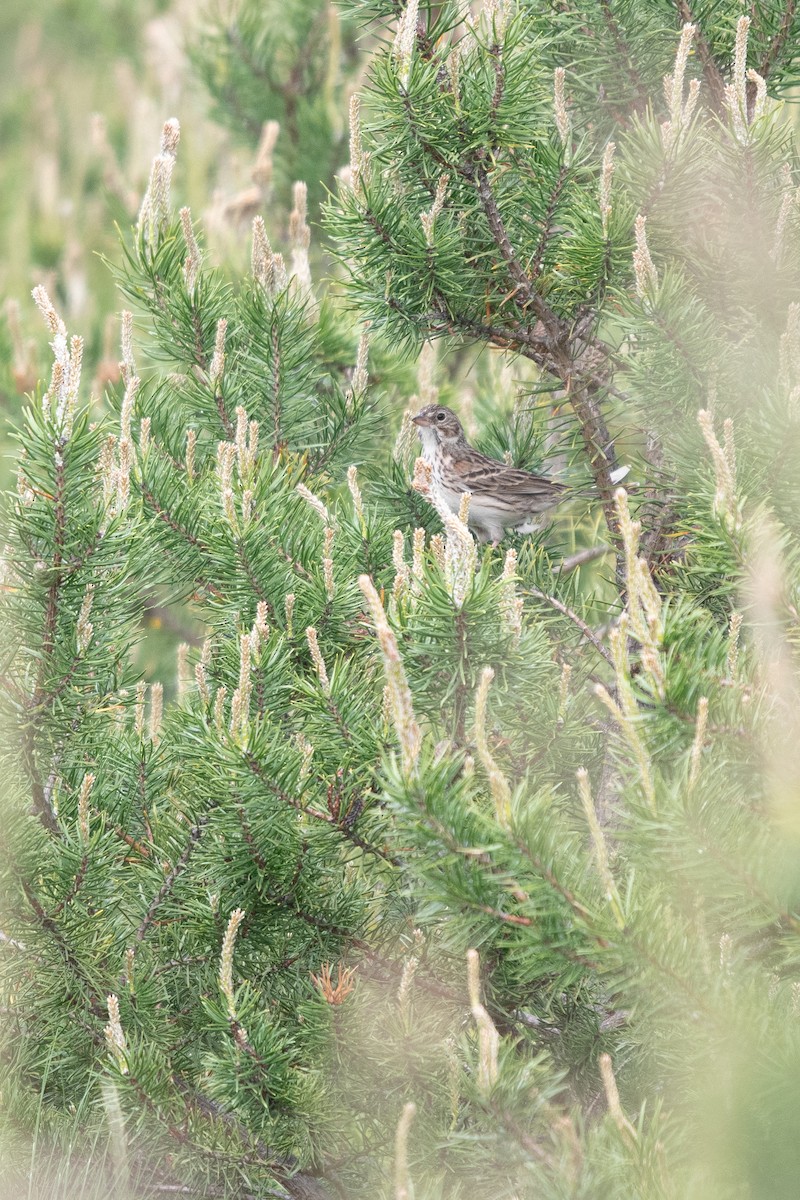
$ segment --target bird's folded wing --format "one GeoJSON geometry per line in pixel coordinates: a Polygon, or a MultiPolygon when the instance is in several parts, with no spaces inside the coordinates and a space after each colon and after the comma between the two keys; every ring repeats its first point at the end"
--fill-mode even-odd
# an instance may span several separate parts
{"type": "Polygon", "coordinates": [[[568,490],[566,486],[554,480],[535,475],[529,472],[477,456],[474,460],[465,458],[454,463],[452,469],[462,489],[469,491],[476,497],[491,496],[515,506],[524,500],[553,502],[568,490]]]}

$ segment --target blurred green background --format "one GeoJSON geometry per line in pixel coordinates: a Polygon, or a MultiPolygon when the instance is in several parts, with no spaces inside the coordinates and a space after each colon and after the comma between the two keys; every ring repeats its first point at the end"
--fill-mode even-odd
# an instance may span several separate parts
{"type": "Polygon", "coordinates": [[[125,230],[135,219],[165,118],[177,116],[183,129],[174,192],[202,220],[208,241],[234,269],[247,261],[252,215],[263,212],[271,235],[285,233],[292,180],[304,179],[309,183],[311,224],[315,224],[325,187],[347,159],[347,100],[366,59],[354,29],[332,4],[316,0],[288,3],[212,0],[199,5],[187,0],[10,0],[0,11],[0,240],[5,249],[0,267],[4,319],[0,323],[0,409],[4,418],[2,483],[9,481],[7,419],[19,411],[19,400],[49,368],[45,331],[30,299],[31,288],[43,282],[71,332],[85,339],[85,369],[97,395],[117,371],[119,298],[105,256],[113,263],[118,253],[117,226],[125,230]],[[260,135],[266,121],[280,122],[273,163],[256,162],[260,135]],[[272,31],[263,36],[265,11],[272,31]]]}
{"type": "MultiPolygon", "coordinates": [[[[178,203],[189,205],[215,261],[234,272],[249,262],[251,218],[260,211],[277,246],[286,237],[293,179],[305,178],[309,185],[309,219],[314,231],[312,258],[318,280],[326,270],[318,228],[319,205],[335,171],[347,160],[347,108],[350,78],[357,78],[364,56],[353,29],[332,4],[319,0],[286,3],[212,0],[11,0],[0,7],[0,239],[4,251],[0,264],[0,488],[13,488],[16,468],[12,426],[18,422],[24,401],[50,373],[48,334],[31,298],[31,288],[43,283],[71,334],[84,337],[83,387],[100,405],[105,389],[118,383],[120,297],[112,270],[120,255],[119,234],[134,225],[165,118],[180,119],[181,144],[172,191],[178,203]],[[266,122],[280,123],[274,153],[258,152],[266,122]],[[264,13],[274,9],[273,34],[263,38],[264,13]]],[[[147,676],[173,685],[175,643],[201,635],[182,608],[167,607],[154,598],[139,663],[147,676]]],[[[137,344],[137,363],[147,377],[147,346],[137,344]]]]}

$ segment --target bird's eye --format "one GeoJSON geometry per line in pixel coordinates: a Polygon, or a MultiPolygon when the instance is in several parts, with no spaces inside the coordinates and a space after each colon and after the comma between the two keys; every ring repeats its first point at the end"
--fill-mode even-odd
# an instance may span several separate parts
{"type": "Polygon", "coordinates": [[[437,415],[436,419],[440,422],[445,420],[445,413],[440,411],[437,415]]]}

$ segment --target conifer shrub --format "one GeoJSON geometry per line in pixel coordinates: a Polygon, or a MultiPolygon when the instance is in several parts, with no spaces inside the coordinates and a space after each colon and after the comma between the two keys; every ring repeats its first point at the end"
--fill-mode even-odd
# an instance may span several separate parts
{"type": "Polygon", "coordinates": [[[120,255],[121,379],[97,421],[81,379],[82,347],[41,287],[33,296],[52,336],[53,376],[32,395],[19,428],[19,486],[9,501],[3,583],[9,846],[2,911],[7,1177],[41,1188],[51,1173],[82,1196],[93,1161],[98,1185],[139,1196],[181,1186],[198,1196],[523,1198],[790,1197],[796,1188],[798,1071],[798,507],[798,225],[793,128],[777,98],[796,75],[794,8],[699,10],[613,3],[587,12],[488,2],[472,19],[454,5],[359,4],[378,44],[365,97],[351,106],[350,163],[325,214],[346,287],[313,284],[305,187],[296,184],[285,258],[255,218],[250,271],[239,279],[209,261],[198,224],[169,198],[180,129],[168,120],[137,225],[120,255]],[[469,529],[469,503],[450,513],[414,452],[412,413],[441,396],[460,408],[471,438],[496,456],[574,482],[575,502],[537,534],[479,546],[469,529]],[[190,613],[204,635],[177,648],[173,687],[141,680],[132,651],[151,594],[190,613]],[[435,342],[484,349],[477,385],[433,365],[435,342]],[[401,355],[423,348],[415,398],[401,355]],[[610,478],[622,461],[632,466],[623,488],[610,478]]]}

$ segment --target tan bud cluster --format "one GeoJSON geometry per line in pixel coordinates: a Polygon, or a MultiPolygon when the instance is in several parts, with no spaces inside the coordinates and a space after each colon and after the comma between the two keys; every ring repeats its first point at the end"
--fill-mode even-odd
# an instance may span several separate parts
{"type": "Polygon", "coordinates": [[[754,69],[748,69],[746,75],[747,80],[753,84],[755,88],[755,100],[753,106],[752,121],[758,120],[764,113],[766,109],[767,93],[767,87],[765,79],[754,69]]]}
{"type": "Polygon", "coordinates": [[[725,101],[731,120],[733,130],[737,140],[743,143],[748,139],[748,118],[746,89],[747,67],[747,54],[749,34],[750,18],[744,15],[739,17],[737,24],[731,77],[733,81],[725,86],[725,101]]]}
{"type": "Polygon", "coordinates": [[[357,469],[355,465],[351,465],[348,469],[347,474],[347,482],[353,502],[354,510],[360,526],[362,537],[366,538],[367,534],[367,528],[362,495],[358,481],[357,473],[357,469]]]}
{"type": "Polygon", "coordinates": [[[477,546],[466,524],[448,511],[444,521],[446,533],[445,552],[445,579],[456,609],[462,607],[468,591],[473,582],[477,563],[477,546]]]}
{"type": "Polygon", "coordinates": [[[142,739],[144,738],[145,705],[147,684],[143,681],[138,681],[136,689],[136,701],[134,711],[134,726],[137,736],[142,739]]]}
{"type": "Polygon", "coordinates": [[[515,549],[511,548],[506,553],[503,571],[501,576],[502,586],[500,605],[500,610],[504,628],[511,634],[513,647],[518,646],[522,632],[522,619],[524,608],[524,603],[521,597],[517,595],[516,589],[517,567],[517,555],[515,549]]]}
{"type": "Polygon", "coordinates": [[[441,534],[433,534],[430,540],[430,548],[434,559],[443,575],[446,569],[446,553],[445,540],[441,534]]]}
{"type": "MultiPolygon", "coordinates": [[[[418,457],[415,462],[414,477],[411,484],[437,511],[445,527],[445,544],[442,564],[447,586],[456,607],[461,608],[474,576],[477,563],[477,547],[465,521],[451,513],[434,482],[431,466],[425,459],[418,457]]],[[[470,494],[465,492],[461,499],[460,512],[468,519],[470,494]]],[[[437,554],[438,547],[432,538],[431,546],[437,554]]]]}
{"type": "Polygon", "coordinates": [[[620,897],[610,867],[606,840],[599,822],[591,792],[591,786],[588,773],[585,768],[580,768],[576,773],[580,796],[592,840],[596,864],[604,889],[606,897],[610,905],[619,928],[623,928],[625,923],[620,897]]]}
{"type": "Polygon", "coordinates": [[[255,282],[267,292],[272,295],[275,289],[274,256],[267,234],[263,217],[259,216],[254,217],[252,231],[251,273],[255,282]]]}
{"type": "Polygon", "coordinates": [[[297,484],[295,489],[300,496],[316,511],[325,524],[329,526],[331,522],[329,511],[323,501],[304,484],[297,484]]]}
{"type": "Polygon", "coordinates": [[[484,0],[482,13],[482,17],[486,24],[494,45],[501,47],[503,43],[508,24],[513,10],[513,0],[484,0]]]}
{"type": "Polygon", "coordinates": [[[257,605],[255,621],[251,630],[250,638],[251,652],[255,655],[261,644],[267,641],[270,635],[270,628],[267,620],[268,606],[266,601],[259,601],[257,605]]]}
{"type": "Polygon", "coordinates": [[[800,303],[792,302],[787,309],[787,323],[786,328],[780,339],[779,360],[779,377],[785,386],[790,387],[800,376],[800,303]]]}
{"type": "Polygon", "coordinates": [[[233,982],[233,961],[235,945],[240,925],[246,916],[245,911],[240,908],[236,908],[231,912],[222,943],[218,976],[218,983],[226,1002],[228,1015],[231,1020],[237,1020],[233,982]]]}
{"type": "Polygon", "coordinates": [[[116,499],[115,508],[118,513],[123,512],[127,507],[130,497],[130,480],[133,456],[132,442],[130,437],[121,437],[118,444],[118,461],[115,473],[116,487],[116,499]]]}
{"type": "Polygon", "coordinates": [[[360,96],[355,92],[350,98],[349,107],[349,123],[350,137],[349,141],[350,185],[355,192],[360,182],[363,162],[360,116],[360,96]]]}
{"type": "Polygon", "coordinates": [[[507,781],[497,765],[489,749],[486,731],[486,712],[489,688],[494,678],[494,670],[487,666],[482,670],[475,700],[475,740],[477,752],[488,778],[498,820],[502,827],[508,827],[511,813],[511,790],[507,781]]]}
{"type": "Polygon", "coordinates": [[[699,97],[699,81],[691,80],[689,86],[688,97],[684,101],[684,83],[686,69],[696,29],[693,24],[685,23],[682,29],[672,73],[664,77],[664,92],[670,115],[669,120],[661,125],[662,142],[666,151],[677,145],[682,135],[689,126],[699,97]]]}
{"type": "Polygon", "coordinates": [[[564,67],[557,67],[554,73],[554,106],[555,120],[560,140],[565,150],[569,148],[571,141],[571,123],[566,104],[564,91],[565,71],[564,67]]]}
{"type": "Polygon", "coordinates": [[[235,529],[237,524],[235,512],[233,486],[233,472],[236,459],[236,444],[220,441],[217,448],[217,464],[221,498],[223,511],[231,527],[235,529]]]}
{"type": "MultiPolygon", "coordinates": [[[[120,372],[125,386],[120,417],[120,433],[118,445],[118,459],[113,472],[115,492],[110,499],[111,507],[118,513],[123,512],[128,506],[130,495],[130,480],[135,454],[132,436],[132,419],[135,400],[140,386],[140,378],[136,375],[133,353],[133,327],[132,314],[128,311],[123,311],[121,323],[121,343],[122,355],[120,363],[120,372]]],[[[106,490],[104,481],[104,495],[106,490]]]]}
{"type": "Polygon", "coordinates": [[[405,468],[414,446],[417,442],[416,428],[413,424],[413,411],[410,407],[403,412],[400,428],[398,432],[393,450],[393,460],[405,468]]]}
{"type": "Polygon", "coordinates": [[[646,217],[640,213],[635,219],[635,233],[636,247],[634,251],[633,262],[637,295],[642,299],[646,298],[649,294],[656,291],[659,285],[659,278],[651,256],[647,239],[646,226],[646,217]]]}
{"type": "Polygon", "coordinates": [[[214,710],[214,721],[216,730],[218,734],[222,734],[224,727],[224,708],[227,692],[227,688],[223,685],[219,686],[215,695],[214,710]]]}
{"type": "Polygon", "coordinates": [[[183,701],[187,696],[190,682],[190,675],[188,662],[188,658],[190,647],[188,643],[184,642],[178,645],[177,650],[176,691],[176,696],[179,703],[183,701]]]}
{"type": "Polygon", "coordinates": [[[280,133],[280,123],[273,119],[265,122],[262,129],[254,166],[251,175],[253,182],[260,190],[265,200],[269,198],[271,189],[274,166],[273,156],[278,137],[280,133]]]}
{"type": "Polygon", "coordinates": [[[367,368],[369,349],[369,324],[367,324],[360,336],[356,356],[356,362],[351,385],[352,394],[359,395],[366,390],[369,378],[367,368]]]}
{"type": "Polygon", "coordinates": [[[407,0],[400,19],[396,33],[393,48],[393,55],[397,68],[398,78],[402,88],[407,89],[409,82],[414,52],[416,45],[419,8],[419,0],[407,0]]]}
{"type": "Polygon", "coordinates": [[[210,662],[212,645],[211,639],[206,639],[203,645],[200,658],[195,666],[194,673],[196,684],[202,701],[204,705],[208,705],[210,701],[210,694],[207,677],[207,670],[210,662]]]}
{"type": "Polygon", "coordinates": [[[732,422],[726,421],[724,433],[725,446],[720,445],[714,430],[713,416],[709,410],[699,410],[698,420],[706,443],[711,453],[715,474],[714,512],[730,529],[737,530],[741,527],[741,511],[736,499],[736,486],[735,479],[736,469],[732,422]]]}
{"type": "Polygon", "coordinates": [[[104,1030],[107,1048],[114,1059],[119,1072],[124,1075],[128,1073],[127,1054],[127,1045],[121,1023],[118,996],[112,994],[107,996],[107,1005],[109,1021],[104,1030]]]}
{"type": "Polygon", "coordinates": [[[733,612],[730,617],[727,654],[727,674],[730,679],[735,679],[737,674],[739,650],[739,640],[743,617],[742,612],[733,612]]]}
{"type": "Polygon", "coordinates": [[[237,419],[235,437],[236,454],[239,477],[243,483],[250,480],[255,470],[257,456],[259,432],[259,423],[254,420],[248,422],[247,414],[245,409],[242,405],[236,407],[236,415],[237,419]]]}
{"type": "Polygon", "coordinates": [[[250,633],[242,633],[239,640],[239,672],[238,685],[232,696],[231,707],[230,734],[235,738],[246,734],[249,718],[251,695],[252,691],[251,670],[251,657],[252,653],[250,633]]]}
{"type": "Polygon", "coordinates": [[[322,688],[325,693],[329,693],[330,689],[330,683],[326,665],[319,644],[317,630],[313,625],[306,628],[306,637],[309,650],[321,684],[322,688]]]}
{"type": "Polygon", "coordinates": [[[128,385],[136,374],[133,350],[133,315],[131,311],[125,309],[121,314],[120,322],[121,330],[121,359],[119,363],[120,374],[124,385],[128,385]]]}
{"type": "Polygon", "coordinates": [[[297,746],[301,754],[301,761],[298,779],[298,783],[301,784],[309,777],[311,769],[311,762],[314,752],[314,748],[311,742],[299,732],[296,736],[297,746]]]}
{"type": "Polygon", "coordinates": [[[133,418],[133,403],[136,398],[139,387],[139,376],[131,376],[125,387],[125,394],[122,398],[122,406],[120,410],[120,443],[124,438],[131,439],[131,422],[133,418]]]}
{"type": "Polygon", "coordinates": [[[287,638],[291,640],[293,636],[293,616],[296,598],[295,594],[290,592],[286,594],[284,603],[285,613],[285,625],[287,638]]]}
{"type": "Polygon", "coordinates": [[[44,319],[50,332],[55,336],[59,336],[66,339],[66,326],[54,306],[45,288],[41,284],[32,290],[32,297],[44,319]]]}
{"type": "Polygon", "coordinates": [[[439,179],[431,208],[421,213],[421,221],[427,244],[430,248],[433,244],[436,219],[443,209],[446,195],[448,181],[446,175],[442,174],[439,179]]]}
{"type": "Polygon", "coordinates": [[[461,66],[462,50],[461,43],[457,43],[452,49],[447,60],[447,69],[450,91],[453,98],[454,107],[457,113],[461,113],[461,90],[460,86],[461,80],[461,66]]]}
{"type": "Polygon", "coordinates": [[[632,717],[617,704],[603,685],[598,683],[594,688],[595,693],[617,722],[632,752],[638,767],[643,790],[650,810],[654,815],[657,810],[657,804],[650,760],[632,717]]]}
{"type": "Polygon", "coordinates": [[[559,683],[559,693],[558,720],[560,723],[565,720],[569,698],[569,692],[572,669],[571,665],[565,662],[562,665],[559,683]]]}
{"type": "MultiPolygon", "coordinates": [[[[800,194],[800,190],[794,187],[791,167],[787,162],[783,167],[781,172],[783,185],[781,202],[775,227],[774,240],[770,255],[776,263],[780,263],[783,255],[787,227],[792,210],[797,205],[800,194]]],[[[795,306],[793,303],[789,308],[790,313],[795,306]]]]}
{"type": "Polygon", "coordinates": [[[469,514],[472,495],[470,491],[466,491],[461,494],[459,505],[458,519],[464,526],[468,526],[469,514]]]}
{"type": "Polygon", "coordinates": [[[33,289],[32,296],[53,337],[50,344],[53,352],[53,365],[50,383],[42,399],[43,409],[52,415],[57,429],[64,439],[70,439],[75,409],[77,402],[81,377],[83,353],[83,339],[75,335],[68,341],[66,326],[56,310],[45,288],[40,285],[33,289]]]}
{"type": "Polygon", "coordinates": [[[395,574],[393,589],[393,597],[396,604],[409,594],[411,580],[409,568],[405,558],[405,541],[403,532],[397,528],[393,535],[393,547],[392,558],[395,574]]]}
{"type": "Polygon", "coordinates": [[[201,262],[201,252],[194,231],[190,208],[184,207],[178,211],[187,252],[183,267],[183,275],[186,288],[189,296],[193,297],[201,262]]]}
{"type": "Polygon", "coordinates": [[[599,191],[600,198],[599,203],[602,225],[602,231],[605,238],[608,234],[609,222],[612,210],[611,201],[611,193],[614,170],[614,158],[616,147],[615,142],[608,142],[605,148],[602,161],[599,191]]]}
{"type": "Polygon", "coordinates": [[[309,251],[311,232],[307,222],[307,185],[301,181],[296,181],[293,188],[294,206],[290,215],[289,228],[289,236],[292,247],[292,266],[291,273],[298,283],[301,295],[310,301],[314,301],[309,258],[309,251]]]}
{"type": "Polygon", "coordinates": [[[134,994],[134,973],[135,951],[133,947],[128,947],[125,952],[125,971],[124,969],[125,980],[131,993],[134,994]]]}
{"type": "Polygon", "coordinates": [[[335,587],[333,568],[333,560],[332,556],[334,532],[330,526],[326,526],[324,536],[324,542],[322,563],[324,584],[326,596],[329,601],[333,600],[335,587]]]}
{"type": "Polygon", "coordinates": [[[138,218],[137,235],[152,247],[168,222],[170,213],[170,190],[180,132],[179,122],[174,118],[167,121],[163,126],[160,152],[153,160],[148,186],[143,199],[138,218]]]}
{"type": "Polygon", "coordinates": [[[399,741],[402,767],[407,778],[415,773],[422,740],[422,736],[414,712],[411,694],[400,653],[395,636],[389,625],[380,597],[368,575],[361,575],[358,582],[371,614],[382,655],[389,694],[389,702],[396,733],[399,741]]]}
{"type": "Polygon", "coordinates": [[[480,976],[480,962],[477,950],[470,948],[467,952],[467,967],[468,989],[472,1015],[478,1028],[479,1044],[479,1058],[478,1087],[482,1094],[487,1095],[492,1089],[497,1081],[499,1073],[498,1056],[500,1039],[498,1030],[481,1001],[480,976]]]}
{"type": "Polygon", "coordinates": [[[690,758],[690,767],[688,783],[688,794],[692,793],[697,782],[700,770],[702,752],[704,744],[708,717],[708,697],[700,697],[698,702],[695,732],[690,758]]]}
{"type": "Polygon", "coordinates": [[[149,736],[152,743],[157,744],[160,738],[160,732],[162,724],[163,714],[163,685],[159,682],[154,682],[151,686],[149,736]]]}
{"type": "Polygon", "coordinates": [[[104,440],[101,447],[98,463],[98,471],[102,485],[103,504],[105,509],[110,508],[117,491],[117,476],[116,455],[117,437],[110,433],[104,440]]]}
{"type": "Polygon", "coordinates": [[[76,635],[78,654],[84,654],[90,645],[93,634],[93,626],[90,619],[94,596],[94,586],[90,583],[85,590],[76,626],[76,635]]]}
{"type": "Polygon", "coordinates": [[[78,801],[78,826],[81,839],[84,844],[88,842],[90,834],[89,815],[89,801],[92,789],[95,782],[95,775],[91,773],[86,773],[82,781],[78,801]]]}
{"type": "MultiPolygon", "coordinates": [[[[615,491],[614,500],[625,552],[627,595],[625,621],[619,624],[619,636],[620,654],[625,653],[628,623],[631,632],[639,644],[642,665],[649,675],[659,696],[664,695],[664,679],[661,649],[663,639],[662,604],[661,598],[653,582],[646,560],[639,556],[639,539],[641,532],[641,523],[632,519],[629,510],[627,493],[623,487],[615,491]]],[[[617,671],[623,681],[621,687],[627,687],[627,664],[617,671]]],[[[632,701],[629,711],[631,717],[636,709],[632,701]]]]}
{"type": "Polygon", "coordinates": [[[224,317],[218,321],[216,329],[214,349],[208,372],[211,386],[214,391],[218,391],[223,376],[225,361],[225,346],[227,330],[227,321],[224,317]]]}
{"type": "Polygon", "coordinates": [[[424,570],[424,559],[426,536],[424,528],[418,527],[414,529],[412,547],[411,582],[411,591],[413,596],[417,596],[421,593],[424,570]]]}

